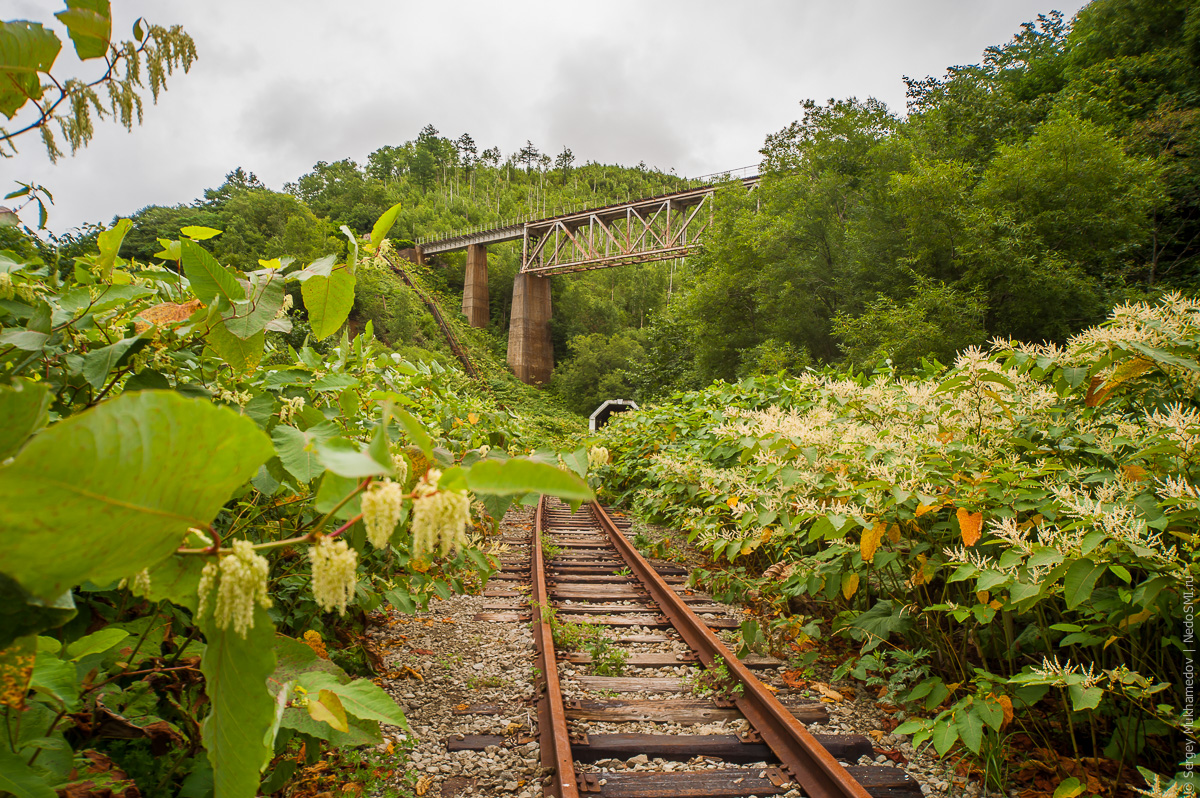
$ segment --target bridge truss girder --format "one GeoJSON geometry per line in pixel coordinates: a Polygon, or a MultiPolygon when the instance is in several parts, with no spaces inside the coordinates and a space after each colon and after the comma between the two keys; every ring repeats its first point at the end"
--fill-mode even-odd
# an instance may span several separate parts
{"type": "Polygon", "coordinates": [[[521,272],[545,276],[684,257],[698,248],[701,235],[712,225],[712,188],[707,188],[562,216],[540,222],[525,224],[521,272]]]}

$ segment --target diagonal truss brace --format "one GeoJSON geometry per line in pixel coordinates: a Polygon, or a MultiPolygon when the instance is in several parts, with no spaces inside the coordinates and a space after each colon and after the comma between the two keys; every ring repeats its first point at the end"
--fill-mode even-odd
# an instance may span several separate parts
{"type": "MultiPolygon", "coordinates": [[[[524,229],[521,272],[543,275],[557,274],[664,260],[686,256],[696,249],[703,234],[712,224],[714,186],[527,223],[524,229]]],[[[756,180],[746,182],[748,188],[756,187],[756,180]]]]}

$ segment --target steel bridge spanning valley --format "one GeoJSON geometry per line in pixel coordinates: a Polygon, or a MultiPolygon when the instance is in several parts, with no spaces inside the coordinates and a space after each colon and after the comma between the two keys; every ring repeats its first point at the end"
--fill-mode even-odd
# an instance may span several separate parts
{"type": "MultiPolygon", "coordinates": [[[[419,238],[415,248],[418,264],[432,256],[466,249],[467,255],[462,311],[473,328],[487,326],[489,310],[487,263],[487,246],[494,244],[522,241],[521,266],[514,283],[507,356],[509,365],[520,380],[530,384],[547,382],[554,367],[549,323],[551,316],[550,276],[575,272],[682,258],[694,252],[713,221],[713,196],[721,184],[715,182],[672,193],[542,218],[515,222],[487,228],[475,228],[438,237],[419,238]]],[[[758,174],[738,178],[747,191],[758,186],[758,174]]]]}

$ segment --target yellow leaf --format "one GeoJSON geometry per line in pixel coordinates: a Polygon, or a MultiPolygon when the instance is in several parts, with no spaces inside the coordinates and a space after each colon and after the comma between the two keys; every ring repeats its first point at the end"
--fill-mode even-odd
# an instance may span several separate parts
{"type": "Polygon", "coordinates": [[[1001,730],[1010,723],[1014,717],[1013,705],[1010,697],[1006,695],[1001,695],[997,696],[993,695],[992,697],[1000,706],[1003,712],[1003,720],[1001,730]]]}
{"type": "Polygon", "coordinates": [[[890,542],[895,543],[899,543],[901,539],[901,527],[897,524],[893,524],[888,528],[887,535],[890,542]]]}
{"type": "Polygon", "coordinates": [[[1113,635],[1105,641],[1103,649],[1107,649],[1108,646],[1120,639],[1120,636],[1116,635],[1113,635]]]}
{"type": "Polygon", "coordinates": [[[1106,401],[1121,384],[1154,368],[1154,361],[1144,357],[1138,357],[1130,361],[1125,362],[1116,367],[1103,387],[1099,386],[1099,377],[1093,377],[1084,403],[1090,407],[1098,406],[1106,401]]]}
{"type": "Polygon", "coordinates": [[[412,569],[421,573],[427,572],[431,566],[431,562],[422,557],[411,559],[409,564],[412,569]]]}
{"type": "Polygon", "coordinates": [[[911,578],[911,583],[914,587],[925,583],[924,567],[927,559],[925,555],[919,554],[917,557],[917,562],[914,568],[914,572],[911,578]]]}
{"type": "Polygon", "coordinates": [[[980,590],[982,591],[977,591],[976,596],[980,604],[987,604],[989,601],[990,595],[989,591],[985,590],[980,590]]]}
{"type": "Polygon", "coordinates": [[[855,573],[844,574],[841,581],[841,591],[845,599],[849,600],[855,593],[859,584],[859,575],[855,573]]]}
{"type": "Polygon", "coordinates": [[[1000,610],[1003,606],[1002,602],[994,599],[988,603],[989,607],[995,610],[1000,610]]]}
{"type": "Polygon", "coordinates": [[[729,507],[733,508],[737,506],[739,502],[738,497],[734,496],[730,496],[726,502],[729,507]]]}
{"type": "Polygon", "coordinates": [[[1146,620],[1153,614],[1151,608],[1146,608],[1140,612],[1130,615],[1119,622],[1118,627],[1124,628],[1138,624],[1146,620]]]}
{"type": "Polygon", "coordinates": [[[136,333],[140,333],[152,325],[158,325],[169,324],[186,320],[198,309],[204,305],[197,299],[182,304],[170,303],[162,303],[146,309],[138,313],[139,320],[134,323],[136,333]]]}
{"type": "Polygon", "coordinates": [[[29,635],[15,639],[7,648],[0,650],[0,706],[19,710],[23,710],[37,655],[35,636],[29,635]]]}
{"type": "Polygon", "coordinates": [[[768,527],[762,530],[760,543],[767,543],[771,539],[772,533],[772,529],[768,527]]]}
{"type": "Polygon", "coordinates": [[[1138,465],[1126,466],[1122,464],[1121,468],[1124,475],[1127,479],[1133,482],[1138,482],[1145,481],[1149,476],[1147,470],[1138,465]]]}
{"type": "Polygon", "coordinates": [[[864,562],[871,562],[879,545],[887,525],[883,522],[878,522],[868,529],[864,528],[860,541],[860,550],[861,556],[864,562]]]}
{"type": "Polygon", "coordinates": [[[309,697],[307,707],[310,717],[319,722],[324,722],[340,732],[348,732],[349,728],[345,710],[338,696],[330,690],[321,689],[317,701],[309,697]]]}
{"type": "Polygon", "coordinates": [[[473,425],[477,424],[479,419],[478,415],[472,412],[468,414],[468,422],[473,425]]]}
{"type": "Polygon", "coordinates": [[[399,678],[405,678],[410,677],[422,682],[424,681],[423,675],[417,670],[411,666],[403,665],[398,673],[399,678]]]}
{"type": "Polygon", "coordinates": [[[820,682],[813,682],[812,685],[821,695],[824,698],[830,699],[831,701],[840,703],[844,700],[844,696],[839,692],[820,682]]]}
{"type": "Polygon", "coordinates": [[[433,781],[432,777],[428,776],[423,776],[416,782],[415,791],[418,796],[424,796],[432,785],[433,781]]]}
{"type": "Polygon", "coordinates": [[[982,516],[981,512],[972,513],[965,509],[960,507],[957,511],[957,519],[959,523],[963,542],[968,546],[972,546],[981,538],[982,516]]]}
{"type": "Polygon", "coordinates": [[[924,505],[926,504],[919,504],[915,511],[915,516],[919,518],[926,513],[940,509],[943,504],[924,505]]]}

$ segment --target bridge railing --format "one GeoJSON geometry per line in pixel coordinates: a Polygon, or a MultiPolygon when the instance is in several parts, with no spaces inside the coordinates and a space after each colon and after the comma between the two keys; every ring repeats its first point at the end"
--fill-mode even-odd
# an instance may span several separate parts
{"type": "MultiPolygon", "coordinates": [[[[460,238],[489,231],[524,225],[526,223],[584,211],[595,207],[594,202],[582,202],[564,206],[556,206],[552,213],[540,212],[511,217],[498,221],[475,225],[444,233],[418,237],[414,242],[418,247],[433,241],[442,241],[453,238],[460,238]]],[[[755,164],[693,177],[681,178],[693,188],[724,180],[749,178],[759,173],[760,165],[755,164]]]]}

